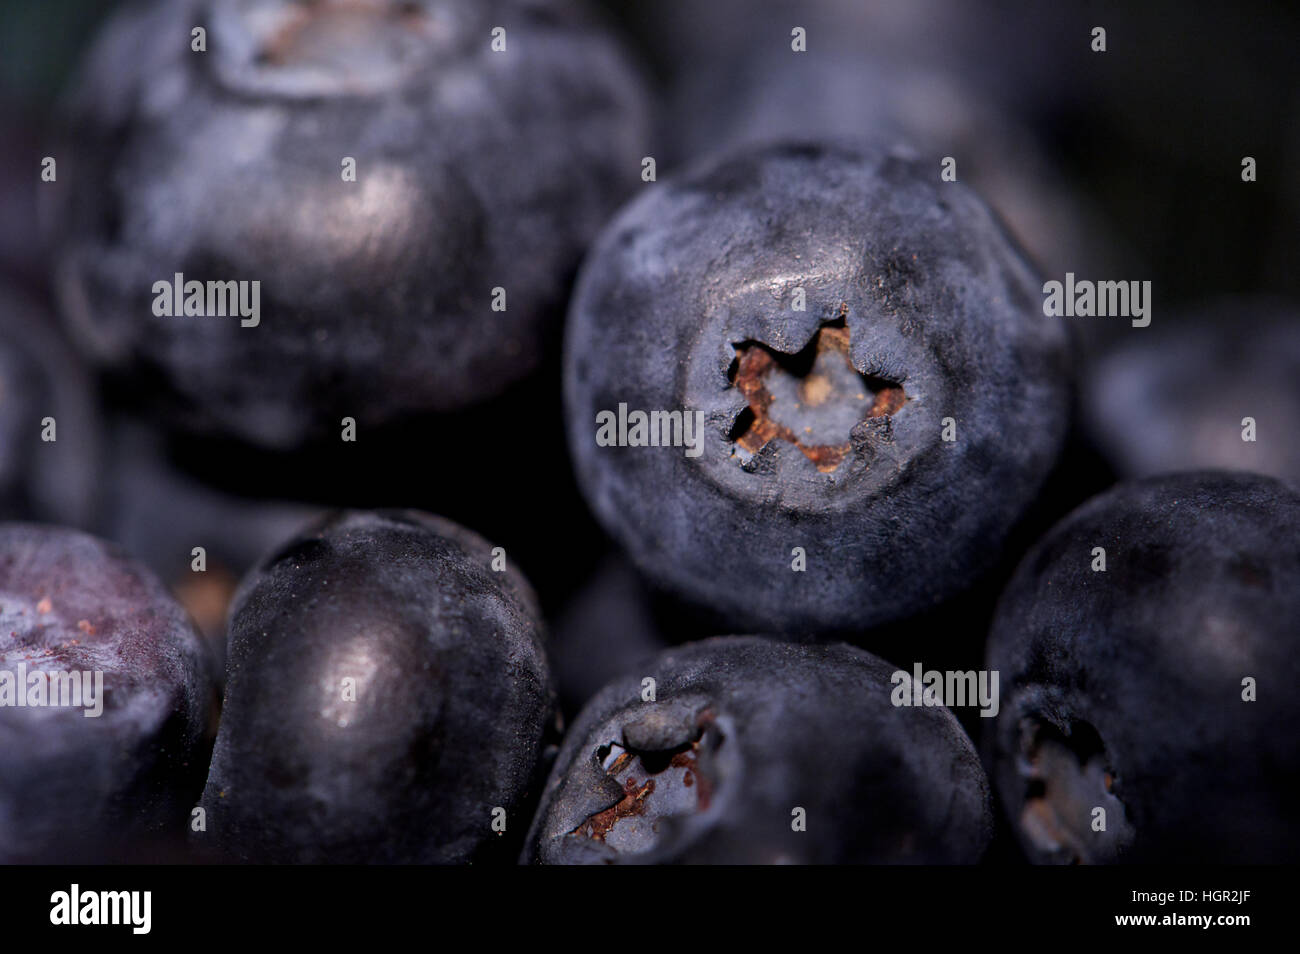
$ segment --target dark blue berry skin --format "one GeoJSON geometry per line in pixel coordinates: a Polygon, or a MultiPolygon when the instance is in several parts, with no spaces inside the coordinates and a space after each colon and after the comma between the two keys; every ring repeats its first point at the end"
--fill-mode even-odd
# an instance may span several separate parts
{"type": "Polygon", "coordinates": [[[1113,334],[1112,347],[1082,376],[1081,401],[1089,435],[1122,477],[1137,478],[1182,470],[1215,469],[1245,470],[1300,482],[1300,447],[1294,438],[1300,431],[1300,315],[1294,305],[1278,299],[1237,297],[1220,300],[1142,329],[1113,334]],[[1254,419],[1254,441],[1243,440],[1244,418],[1254,419]]]}
{"type": "Polygon", "coordinates": [[[518,571],[493,572],[489,544],[449,521],[412,511],[345,512],[325,519],[292,541],[244,579],[232,610],[224,711],[203,802],[208,814],[207,830],[195,842],[239,860],[297,863],[457,863],[515,857],[540,780],[535,778],[555,703],[532,591],[518,571]],[[506,833],[493,831],[493,809],[505,809],[506,833]],[[344,700],[343,679],[355,679],[355,701],[344,700]]]}
{"type": "Polygon", "coordinates": [[[201,790],[217,702],[208,656],[190,619],[151,572],[101,540],[76,531],[32,524],[0,523],[0,672],[55,673],[102,672],[103,714],[88,719],[81,708],[0,706],[0,862],[59,863],[112,860],[136,854],[143,843],[182,845],[190,812],[201,790]]]}
{"type": "Polygon", "coordinates": [[[43,305],[7,283],[0,284],[0,519],[46,521],[88,529],[96,518],[99,500],[101,452],[98,416],[92,400],[92,379],[53,324],[53,317],[43,305]],[[47,418],[53,418],[52,440],[45,440],[47,418]]]}
{"type": "Polygon", "coordinates": [[[660,655],[640,674],[613,681],[588,704],[567,734],[530,832],[522,860],[535,863],[975,863],[988,843],[991,820],[987,782],[971,743],[948,709],[895,707],[891,701],[893,667],[866,652],[843,645],[801,645],[748,637],[721,637],[679,647],[660,655]],[[655,701],[643,701],[643,678],[655,679],[655,701]],[[794,831],[795,808],[804,809],[805,831],[794,831]]]}
{"type": "Polygon", "coordinates": [[[108,365],[150,376],[163,396],[158,401],[185,427],[278,449],[337,434],[341,417],[352,416],[363,429],[412,414],[458,410],[496,395],[533,371],[556,327],[578,258],[611,210],[637,182],[646,109],[639,79],[613,40],[567,0],[473,0],[314,4],[259,0],[167,0],[130,7],[108,25],[71,97],[59,182],[51,188],[57,286],[63,308],[82,341],[108,365]],[[233,317],[155,317],[153,284],[176,274],[191,280],[260,280],[261,324],[246,329],[233,317]],[[190,31],[207,28],[207,52],[191,51],[190,31]],[[343,158],[357,160],[356,182],[343,182],[343,158]],[[506,51],[492,51],[494,27],[506,29],[506,51]],[[491,308],[496,287],[506,289],[505,311],[491,308]]]}
{"type": "Polygon", "coordinates": [[[1300,679],[1296,642],[1300,603],[1300,497],[1292,487],[1259,475],[1199,471],[1121,484],[1073,512],[1027,555],[1001,601],[990,637],[987,666],[1001,672],[1002,710],[985,740],[990,774],[1030,860],[1041,862],[1273,862],[1294,860],[1299,847],[1292,800],[1300,770],[1300,737],[1289,729],[1300,717],[1294,686],[1300,679]],[[1256,679],[1258,702],[1243,701],[1243,678],[1256,679]],[[1106,549],[1106,572],[1093,571],[1094,546],[1106,549]],[[1094,832],[1092,810],[1106,808],[1106,832],[1094,832]]]}
{"type": "MultiPolygon", "coordinates": [[[[1053,464],[1067,428],[1069,352],[1062,324],[1042,316],[1040,285],[984,203],[962,185],[939,183],[936,171],[892,150],[795,143],[711,159],[673,181],[657,182],[608,226],[583,268],[567,327],[565,385],[570,447],[581,487],[597,516],[649,580],[738,624],[765,630],[856,630],[898,619],[939,602],[971,584],[991,561],[1053,464]],[[787,439],[770,440],[754,453],[754,414],[741,352],[793,355],[845,337],[853,371],[831,382],[816,411],[783,404],[791,432],[816,425],[830,446],[799,447],[787,439]],[[702,411],[705,425],[702,456],[690,459],[680,447],[598,447],[596,415],[624,403],[631,409],[702,411]],[[806,549],[807,572],[792,572],[793,547],[806,549]],[[954,442],[942,440],[946,417],[955,421],[954,442]],[[796,288],[805,289],[806,311],[794,310],[796,288]],[[839,418],[815,417],[825,407],[839,418]]],[[[789,385],[779,368],[763,380],[789,385]]]]}

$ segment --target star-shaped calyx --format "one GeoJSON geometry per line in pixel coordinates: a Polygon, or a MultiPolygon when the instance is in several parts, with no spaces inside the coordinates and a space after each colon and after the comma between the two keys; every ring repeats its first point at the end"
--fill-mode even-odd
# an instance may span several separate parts
{"type": "Polygon", "coordinates": [[[824,473],[831,473],[846,459],[851,449],[850,432],[861,420],[895,414],[908,399],[901,385],[858,372],[850,360],[850,333],[842,317],[819,328],[806,347],[795,354],[781,353],[756,340],[735,344],[735,357],[730,370],[730,381],[745,397],[748,405],[737,418],[730,436],[740,456],[747,460],[775,439],[793,444],[824,473]]]}

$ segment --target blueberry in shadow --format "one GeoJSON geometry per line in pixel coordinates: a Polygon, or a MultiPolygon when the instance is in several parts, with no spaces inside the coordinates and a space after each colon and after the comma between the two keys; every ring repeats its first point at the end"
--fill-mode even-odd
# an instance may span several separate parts
{"type": "Polygon", "coordinates": [[[1273,478],[1243,473],[1194,472],[1123,483],[1078,508],[1028,553],[1000,602],[989,641],[987,667],[1000,672],[1002,709],[984,738],[987,763],[1010,822],[1029,858],[1037,862],[1267,863],[1293,860],[1299,847],[1292,797],[1300,774],[1300,738],[1287,728],[1300,720],[1300,703],[1293,689],[1300,677],[1296,643],[1300,604],[1300,493],[1273,478]]]}
{"type": "Polygon", "coordinates": [[[1247,470],[1294,482],[1300,479],[1300,447],[1294,438],[1300,431],[1300,310],[1282,299],[1241,296],[1221,299],[1141,329],[1127,329],[1081,378],[1081,402],[1090,437],[1123,477],[1143,477],[1180,470],[1215,469],[1247,470]]]}
{"type": "Polygon", "coordinates": [[[91,376],[58,330],[47,307],[6,282],[0,285],[0,519],[42,521],[89,529],[97,515],[100,492],[101,439],[91,376]]]}
{"type": "MultiPolygon", "coordinates": [[[[958,180],[972,185],[1007,222],[1034,262],[1051,273],[1105,274],[1121,257],[1119,243],[1070,183],[1033,127],[1022,121],[1014,108],[973,77],[1009,73],[1034,62],[1024,51],[1038,48],[1044,24],[1029,19],[991,23],[966,2],[898,3],[819,2],[781,5],[715,1],[708,3],[655,4],[658,21],[668,35],[660,38],[675,64],[662,136],[680,160],[762,141],[872,135],[897,139],[915,146],[936,173],[944,162],[958,180]],[[792,25],[806,29],[807,49],[797,55],[790,50],[792,25]],[[975,69],[959,55],[959,47],[978,50],[975,69]],[[740,16],[747,22],[743,31],[730,26],[740,16]],[[1018,55],[996,55],[1009,48],[1018,55]],[[1033,40],[1018,31],[1035,32],[1033,40]]],[[[1016,93],[1039,92],[1063,73],[1059,58],[1046,68],[1036,63],[1032,83],[1022,77],[1016,93]]],[[[1122,249],[1123,262],[1133,267],[1134,250],[1122,249]]]]}
{"type": "Polygon", "coordinates": [[[627,560],[620,555],[608,555],[601,561],[584,586],[566,604],[551,630],[551,655],[554,665],[559,696],[565,715],[574,714],[607,683],[617,676],[638,670],[671,644],[662,621],[657,617],[654,597],[627,560]]]}
{"type": "Polygon", "coordinates": [[[269,553],[278,548],[325,509],[278,499],[256,499],[225,491],[202,480],[203,475],[186,473],[169,454],[166,443],[155,430],[125,417],[111,421],[110,446],[103,475],[103,514],[98,528],[101,535],[126,549],[157,573],[197,623],[214,658],[218,676],[224,671],[227,613],[241,577],[269,553]]]}
{"type": "Polygon", "coordinates": [[[344,415],[366,429],[412,413],[458,410],[494,396],[535,370],[546,340],[555,334],[571,277],[587,244],[639,173],[646,108],[638,75],[608,32],[567,0],[383,0],[377,2],[258,0],[167,0],[126,8],[105,27],[69,97],[58,180],[49,186],[47,217],[61,307],[82,343],[110,367],[149,377],[159,391],[158,406],[183,427],[280,449],[337,433],[344,415]]]}
{"type": "Polygon", "coordinates": [[[987,782],[972,745],[948,709],[895,707],[891,666],[866,652],[844,645],[803,645],[749,637],[723,637],[683,646],[659,655],[641,673],[613,681],[588,703],[566,736],[529,834],[523,860],[535,863],[975,863],[989,840],[991,817],[987,782]]]}
{"type": "Polygon", "coordinates": [[[0,523],[0,861],[11,863],[80,863],[113,860],[144,841],[182,845],[191,811],[201,793],[217,700],[209,661],[192,622],[151,571],[103,541],[74,530],[34,524],[0,523]]]}
{"type": "Polygon", "coordinates": [[[555,703],[532,590],[516,570],[495,571],[489,543],[448,521],[411,510],[333,514],[291,541],[244,578],[230,620],[225,705],[204,797],[208,830],[195,836],[196,843],[243,861],[303,863],[463,863],[515,857],[540,781],[535,778],[555,703]]]}
{"type": "Polygon", "coordinates": [[[706,160],[677,179],[658,182],[610,223],[583,267],[566,331],[565,388],[569,444],[582,490],[597,516],[650,581],[739,625],[765,630],[857,630],[902,618],[950,597],[978,580],[1052,467],[1066,431],[1070,367],[1064,326],[1042,314],[1039,282],[991,212],[972,192],[897,149],[806,143],[773,145],[706,160]]]}

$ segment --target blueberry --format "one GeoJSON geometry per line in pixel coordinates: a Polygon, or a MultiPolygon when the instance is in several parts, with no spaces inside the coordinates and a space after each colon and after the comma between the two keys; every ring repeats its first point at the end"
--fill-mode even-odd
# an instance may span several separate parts
{"type": "Polygon", "coordinates": [[[118,857],[140,839],[180,842],[201,787],[216,699],[208,659],[192,623],[151,572],[102,541],[74,530],[32,524],[0,523],[0,862],[66,863],[118,857]]]}
{"type": "MultiPolygon", "coordinates": [[[[36,284],[44,280],[48,265],[42,254],[40,243],[32,241],[37,221],[37,191],[31,186],[31,157],[41,155],[39,134],[32,116],[20,116],[12,109],[8,94],[0,108],[0,118],[6,133],[0,144],[0,267],[6,275],[13,275],[36,284]]],[[[0,27],[8,36],[14,25],[0,22],[0,27]]]]}
{"type": "Polygon", "coordinates": [[[525,861],[547,863],[851,863],[974,863],[989,839],[988,786],[973,747],[950,712],[941,708],[896,708],[891,701],[891,666],[866,652],[843,645],[800,645],[747,637],[725,637],[687,645],[661,655],[639,675],[616,680],[591,701],[569,731],[547,785],[525,849],[525,861]],[[654,701],[646,701],[646,679],[654,679],[654,701]]]}
{"type": "Polygon", "coordinates": [[[670,644],[656,616],[654,597],[629,563],[622,556],[612,555],[603,560],[587,582],[565,606],[553,628],[551,652],[561,704],[566,715],[576,714],[583,704],[615,677],[638,671],[670,644]]]}
{"type": "Polygon", "coordinates": [[[156,383],[159,404],[186,427],[281,449],[337,434],[344,415],[366,428],[412,413],[457,410],[498,394],[535,369],[583,249],[624,191],[637,183],[646,110],[638,78],[610,37],[566,2],[450,0],[297,3],[280,0],[170,0],[129,8],[112,21],[93,50],[68,108],[70,133],[50,216],[60,300],[79,337],[104,360],[156,383]],[[158,317],[169,295],[154,288],[178,274],[192,282],[245,282],[243,304],[252,312],[253,281],[259,281],[257,318],[202,316],[158,317]],[[206,52],[190,49],[195,27],[206,28],[206,52]],[[356,181],[345,181],[348,158],[356,161],[356,181]]]}
{"type": "Polygon", "coordinates": [[[1300,365],[1300,326],[1294,306],[1272,299],[1230,298],[1130,333],[1083,377],[1083,406],[1091,437],[1123,477],[1143,477],[1171,471],[1216,468],[1253,471],[1292,481],[1300,480],[1300,449],[1293,437],[1300,432],[1300,387],[1294,370],[1300,365]]]}
{"type": "Polygon", "coordinates": [[[660,135],[675,162],[746,143],[870,134],[898,139],[920,149],[937,174],[943,157],[953,157],[958,180],[969,183],[1005,218],[1034,261],[1051,272],[1103,270],[1117,259],[1115,237],[1106,233],[1022,115],[1037,105],[1020,103],[1061,80],[1061,53],[1069,38],[1051,45],[1052,59],[1040,47],[1042,34],[1062,32],[1053,19],[1019,9],[1015,18],[985,16],[972,4],[958,0],[886,4],[839,0],[757,4],[743,0],[712,0],[708,3],[656,0],[644,14],[655,54],[667,64],[669,105],[660,135]],[[794,26],[805,29],[806,51],[794,53],[794,26]]]}
{"type": "Polygon", "coordinates": [[[769,50],[751,46],[739,59],[708,58],[680,90],[678,115],[691,118],[680,124],[683,155],[697,156],[720,148],[775,140],[857,136],[866,131],[916,146],[937,178],[944,157],[953,157],[958,180],[970,183],[1004,218],[1038,264],[1052,272],[1088,268],[1080,258],[1087,253],[1086,209],[1076,200],[1031,134],[993,104],[979,97],[962,78],[904,63],[862,57],[854,36],[841,44],[822,35],[813,53],[774,60],[769,50]],[[711,109],[685,109],[686,102],[699,101],[708,89],[725,90],[730,96],[712,101],[711,109]]]}
{"type": "Polygon", "coordinates": [[[1261,475],[1199,471],[1121,484],[1072,513],[1027,555],[1000,603],[988,646],[988,668],[1000,671],[1003,704],[986,746],[997,791],[1028,855],[1035,861],[1269,862],[1293,859],[1300,848],[1290,800],[1300,773],[1300,739],[1290,730],[1300,713],[1294,687],[1300,679],[1295,644],[1300,608],[1300,498],[1293,488],[1261,475]]]}
{"type": "Polygon", "coordinates": [[[231,615],[225,706],[204,796],[208,829],[197,840],[245,861],[325,863],[457,863],[512,856],[525,829],[545,734],[551,727],[553,692],[531,588],[517,571],[494,572],[492,548],[481,538],[443,519],[410,511],[334,514],[294,539],[244,579],[231,615]]]}
{"type": "Polygon", "coordinates": [[[858,629],[903,617],[954,594],[977,579],[1046,475],[1063,442],[1068,404],[1068,353],[1062,324],[1044,319],[1037,279],[975,194],[896,151],[794,143],[709,160],[676,181],[661,181],[611,223],[583,267],[567,330],[565,383],[570,447],[585,496],[605,526],[652,581],[742,624],[766,631],[858,629]],[[697,447],[618,446],[612,424],[621,404],[623,412],[676,411],[703,424],[697,447]]]}
{"type": "Polygon", "coordinates": [[[97,514],[101,447],[90,377],[54,327],[48,309],[9,284],[0,284],[0,519],[50,521],[89,529],[97,514]]]}
{"type": "Polygon", "coordinates": [[[109,461],[103,478],[105,502],[100,534],[123,547],[155,571],[196,621],[213,656],[219,675],[224,669],[226,622],[230,603],[241,576],[320,513],[320,509],[279,500],[247,498],[220,490],[182,470],[169,456],[167,446],[157,433],[127,419],[113,421],[109,461]]]}

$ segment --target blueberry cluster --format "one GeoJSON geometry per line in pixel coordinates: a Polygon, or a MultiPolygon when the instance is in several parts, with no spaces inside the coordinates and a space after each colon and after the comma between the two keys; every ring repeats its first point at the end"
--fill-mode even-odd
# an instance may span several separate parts
{"type": "MultiPolygon", "coordinates": [[[[1230,155],[1184,161],[1176,200],[1122,195],[1136,155],[1201,148],[1133,51],[1163,49],[1145,13],[1115,13],[1101,25],[1029,4],[910,2],[683,0],[591,6],[579,0],[133,0],[109,6],[49,116],[16,112],[0,173],[31,185],[0,225],[0,863],[163,861],[338,864],[917,864],[1291,861],[1300,848],[1289,800],[1300,771],[1300,489],[1296,192],[1282,177],[1275,117],[1243,109],[1223,131],[1230,155]],[[1258,230],[1206,232],[1186,197],[1203,198],[1208,221],[1240,207],[1273,224],[1253,255],[1232,257],[1258,230]]],[[[1242,47],[1270,31],[1263,11],[1242,47]]]]}

